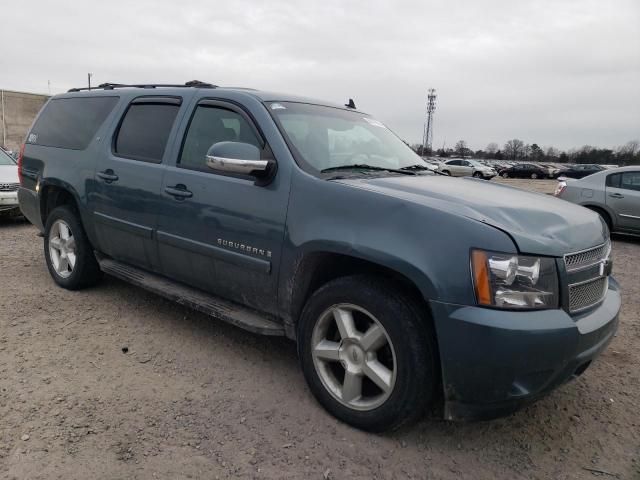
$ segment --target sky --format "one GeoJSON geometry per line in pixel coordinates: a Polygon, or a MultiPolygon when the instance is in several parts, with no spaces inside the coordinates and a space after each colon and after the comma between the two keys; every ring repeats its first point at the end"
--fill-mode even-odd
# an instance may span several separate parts
{"type": "Polygon", "coordinates": [[[640,0],[427,0],[217,1],[196,0],[76,1],[13,0],[3,4],[0,31],[0,88],[54,94],[76,86],[86,86],[88,72],[93,72],[93,83],[180,83],[196,79],[224,86],[242,86],[307,96],[342,103],[353,97],[358,108],[377,117],[409,143],[422,143],[427,88],[435,88],[438,96],[434,127],[434,148],[451,147],[462,138],[473,149],[485,148],[490,141],[502,145],[511,138],[564,149],[586,145],[613,148],[640,136],[640,0]]]}

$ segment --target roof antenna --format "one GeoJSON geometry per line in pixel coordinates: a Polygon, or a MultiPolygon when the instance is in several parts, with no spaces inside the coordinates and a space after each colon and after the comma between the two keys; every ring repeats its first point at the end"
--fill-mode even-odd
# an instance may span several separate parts
{"type": "Polygon", "coordinates": [[[344,105],[348,108],[355,109],[356,109],[356,106],[353,99],[351,98],[349,98],[349,100],[347,104],[344,105]]]}

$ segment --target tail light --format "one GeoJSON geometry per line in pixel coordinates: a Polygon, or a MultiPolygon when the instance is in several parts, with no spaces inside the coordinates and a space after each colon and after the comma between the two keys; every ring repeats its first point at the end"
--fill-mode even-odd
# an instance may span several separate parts
{"type": "Polygon", "coordinates": [[[554,196],[559,197],[563,193],[567,186],[566,182],[562,181],[559,181],[554,193],[554,196]]]}
{"type": "Polygon", "coordinates": [[[19,152],[18,161],[18,174],[19,180],[21,187],[23,184],[23,176],[22,171],[24,152],[25,148],[25,144],[22,144],[22,145],[19,152]]]}

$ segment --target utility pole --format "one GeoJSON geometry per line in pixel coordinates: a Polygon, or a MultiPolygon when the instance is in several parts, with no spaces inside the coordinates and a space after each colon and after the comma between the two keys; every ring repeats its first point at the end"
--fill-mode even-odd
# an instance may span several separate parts
{"type": "Polygon", "coordinates": [[[91,79],[93,74],[91,73],[89,73],[87,74],[88,78],[88,89],[91,90],[91,79]]]}
{"type": "Polygon", "coordinates": [[[427,104],[427,110],[425,123],[423,135],[423,144],[422,153],[424,157],[426,151],[432,151],[433,131],[433,125],[434,121],[433,117],[436,107],[436,98],[437,98],[435,89],[432,88],[428,89],[427,104]]]}

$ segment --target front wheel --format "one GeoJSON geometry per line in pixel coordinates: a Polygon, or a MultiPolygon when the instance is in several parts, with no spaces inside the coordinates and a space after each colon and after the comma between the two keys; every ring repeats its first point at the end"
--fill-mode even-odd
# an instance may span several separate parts
{"type": "Polygon", "coordinates": [[[504,178],[508,178],[509,176],[508,172],[504,172],[500,175],[504,178]]]}
{"type": "Polygon", "coordinates": [[[538,178],[538,174],[536,173],[532,173],[531,175],[531,179],[536,179],[538,178]]]}
{"type": "Polygon", "coordinates": [[[475,172],[473,175],[474,178],[483,178],[483,176],[481,172],[475,172]]]}
{"type": "Polygon", "coordinates": [[[339,419],[360,429],[377,432],[396,428],[409,421],[420,417],[430,405],[437,383],[434,338],[422,308],[408,296],[375,278],[364,276],[351,276],[331,281],[314,293],[305,306],[299,324],[298,347],[304,375],[314,396],[328,411],[339,419]]]}
{"type": "Polygon", "coordinates": [[[80,289],[97,283],[101,279],[102,274],[94,254],[93,249],[85,233],[76,210],[64,205],[54,209],[48,217],[45,225],[44,242],[44,250],[46,263],[51,276],[58,285],[69,290],[80,289]]]}

